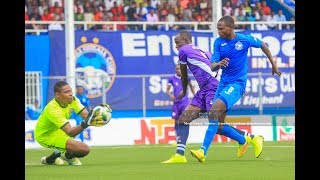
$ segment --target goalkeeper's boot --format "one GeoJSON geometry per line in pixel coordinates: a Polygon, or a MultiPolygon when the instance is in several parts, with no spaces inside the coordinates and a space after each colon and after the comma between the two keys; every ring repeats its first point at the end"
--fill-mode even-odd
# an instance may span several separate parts
{"type": "Polygon", "coordinates": [[[206,156],[204,154],[204,150],[202,149],[198,149],[200,150],[190,150],[192,157],[195,157],[199,162],[204,163],[205,161],[206,156]]]}
{"type": "Polygon", "coordinates": [[[259,158],[260,154],[261,155],[263,148],[264,141],[264,137],[260,135],[255,135],[251,141],[251,143],[254,149],[255,157],[258,158],[259,158]]]}
{"type": "Polygon", "coordinates": [[[250,144],[251,138],[250,136],[244,136],[245,138],[245,143],[241,145],[242,144],[239,144],[237,152],[237,157],[240,158],[244,155],[247,149],[249,142],[250,144]]]}
{"type": "Polygon", "coordinates": [[[47,156],[45,156],[41,158],[41,163],[45,165],[64,165],[64,161],[59,157],[55,159],[54,163],[51,164],[46,161],[47,156]]]}
{"type": "Polygon", "coordinates": [[[78,166],[82,165],[81,161],[77,158],[75,157],[71,159],[69,159],[65,157],[65,153],[62,153],[61,156],[62,159],[66,161],[69,165],[73,165],[78,166]]]}
{"type": "Polygon", "coordinates": [[[80,160],[77,158],[75,157],[71,159],[66,159],[68,158],[64,159],[69,165],[81,166],[82,164],[80,160]]]}
{"type": "Polygon", "coordinates": [[[161,162],[167,164],[174,163],[187,163],[187,161],[186,157],[177,153],[176,154],[172,156],[169,160],[168,160],[161,162]]]}

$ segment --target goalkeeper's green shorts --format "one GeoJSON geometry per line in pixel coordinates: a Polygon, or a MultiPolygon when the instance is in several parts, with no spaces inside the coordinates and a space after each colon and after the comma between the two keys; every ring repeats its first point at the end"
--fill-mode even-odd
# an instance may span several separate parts
{"type": "Polygon", "coordinates": [[[68,136],[63,130],[59,129],[58,130],[48,136],[41,136],[36,138],[37,141],[41,146],[54,149],[58,149],[60,151],[65,152],[66,150],[66,143],[68,139],[73,139],[73,137],[68,136]]]}

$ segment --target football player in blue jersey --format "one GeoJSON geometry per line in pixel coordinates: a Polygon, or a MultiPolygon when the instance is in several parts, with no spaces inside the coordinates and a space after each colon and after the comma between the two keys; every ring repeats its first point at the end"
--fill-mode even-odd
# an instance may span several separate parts
{"type": "MultiPolygon", "coordinates": [[[[218,129],[239,142],[240,141],[247,141],[238,135],[240,134],[232,130],[231,126],[225,123],[226,114],[231,108],[245,93],[248,69],[248,56],[247,56],[249,48],[260,48],[267,57],[272,66],[272,75],[276,74],[276,75],[281,76],[281,72],[278,68],[267,45],[259,39],[249,34],[245,35],[234,31],[235,24],[234,19],[230,16],[224,16],[218,21],[217,26],[219,37],[214,42],[214,52],[211,59],[211,70],[215,71],[220,68],[222,69],[221,78],[216,93],[214,97],[212,106],[209,113],[209,119],[210,125],[209,125],[204,138],[202,146],[199,150],[191,150],[191,154],[201,162],[204,162],[208,149],[218,129]]],[[[258,158],[263,150],[260,149],[255,149],[255,157],[258,158]]],[[[242,157],[243,153],[238,151],[238,157],[242,157]]],[[[247,142],[242,145],[247,146],[248,142],[247,142]]],[[[258,141],[259,144],[264,142],[258,141]]],[[[246,148],[238,148],[240,150],[246,148]]]]}

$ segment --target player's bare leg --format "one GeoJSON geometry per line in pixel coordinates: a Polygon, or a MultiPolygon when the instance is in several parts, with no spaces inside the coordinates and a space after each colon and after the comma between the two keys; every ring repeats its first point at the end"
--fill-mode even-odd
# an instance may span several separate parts
{"type": "Polygon", "coordinates": [[[66,151],[61,154],[62,159],[63,159],[70,165],[82,165],[81,161],[77,158],[79,158],[83,157],[89,154],[90,150],[89,146],[86,144],[79,141],[74,140],[70,139],[67,142],[66,151]]]}

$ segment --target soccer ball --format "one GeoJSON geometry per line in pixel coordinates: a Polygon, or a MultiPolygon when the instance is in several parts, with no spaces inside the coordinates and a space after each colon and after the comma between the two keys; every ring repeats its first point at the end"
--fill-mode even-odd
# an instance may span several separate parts
{"type": "Polygon", "coordinates": [[[107,104],[101,104],[103,105],[99,105],[95,107],[93,111],[94,111],[94,115],[97,116],[101,116],[101,117],[103,120],[103,125],[106,125],[111,119],[112,115],[112,111],[111,107],[107,104]]]}

